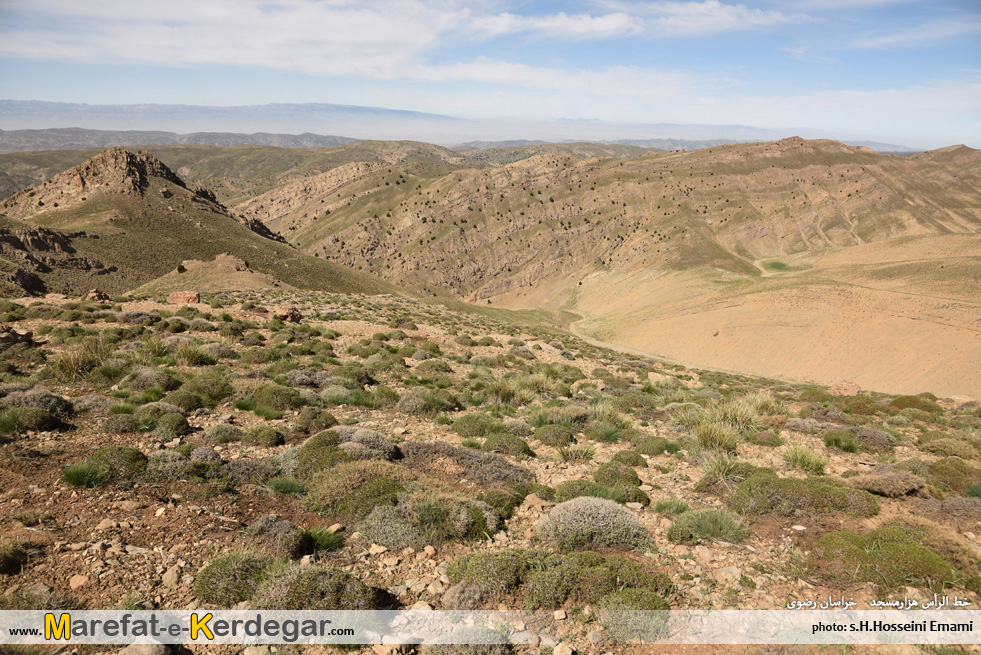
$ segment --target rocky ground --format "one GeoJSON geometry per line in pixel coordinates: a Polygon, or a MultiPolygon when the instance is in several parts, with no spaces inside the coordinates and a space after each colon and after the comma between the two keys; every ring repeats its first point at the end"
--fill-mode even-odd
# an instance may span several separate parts
{"type": "MultiPolygon", "coordinates": [[[[263,292],[214,295],[201,304],[168,304],[160,299],[81,301],[58,297],[4,302],[5,345],[0,425],[0,589],[5,607],[185,608],[289,606],[260,587],[288,571],[339,571],[358,579],[380,603],[405,609],[467,607],[544,610],[543,618],[518,627],[531,644],[514,647],[518,653],[657,653],[657,649],[613,643],[598,611],[613,597],[534,596],[534,571],[506,589],[490,590],[465,564],[517,550],[572,559],[587,551],[595,570],[625,560],[644,572],[629,585],[675,609],[779,609],[796,600],[850,597],[864,610],[870,600],[948,594],[981,604],[981,410],[974,404],[921,396],[889,397],[844,385],[831,390],[689,369],[598,348],[569,336],[397,298],[263,292]],[[830,548],[828,538],[859,539],[898,524],[911,537],[901,544],[924,570],[878,571],[874,580],[853,572],[844,550],[830,548]],[[245,549],[266,554],[258,595],[219,602],[194,582],[215,558],[245,549]],[[556,537],[560,507],[575,497],[641,531],[620,542],[577,525],[570,541],[556,537]],[[393,491],[351,498],[330,486],[354,472],[393,491]],[[373,508],[394,506],[403,533],[369,533],[373,508]],[[277,307],[296,307],[299,324],[275,319],[277,307]],[[442,522],[424,517],[433,506],[450,518],[442,522]],[[787,500],[781,506],[762,506],[762,495],[787,500]]],[[[674,647],[663,652],[734,652],[724,647],[674,647]]],[[[755,652],[797,652],[773,647],[755,652]]]]}

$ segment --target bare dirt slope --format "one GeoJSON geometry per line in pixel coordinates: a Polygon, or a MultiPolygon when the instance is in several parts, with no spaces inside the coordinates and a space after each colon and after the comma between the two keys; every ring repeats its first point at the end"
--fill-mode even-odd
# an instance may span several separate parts
{"type": "Polygon", "coordinates": [[[981,236],[969,236],[906,239],[845,249],[818,258],[811,267],[801,271],[771,272],[767,277],[749,281],[730,275],[694,272],[659,275],[637,272],[616,276],[598,275],[586,280],[573,305],[588,318],[575,327],[584,334],[684,362],[786,379],[820,381],[852,380],[865,388],[875,388],[897,393],[916,393],[928,389],[938,394],[981,397],[981,307],[979,291],[981,264],[981,236]],[[610,294],[613,287],[622,290],[619,295],[610,294]]]}

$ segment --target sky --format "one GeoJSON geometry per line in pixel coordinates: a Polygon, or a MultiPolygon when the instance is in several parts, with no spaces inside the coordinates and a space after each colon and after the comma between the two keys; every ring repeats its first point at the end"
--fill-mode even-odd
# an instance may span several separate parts
{"type": "Polygon", "coordinates": [[[753,126],[774,129],[809,128],[920,147],[938,147],[958,143],[981,147],[981,0],[762,0],[740,3],[717,0],[538,2],[519,0],[173,0],[152,3],[129,0],[0,0],[0,98],[105,104],[259,105],[269,103],[335,103],[429,112],[479,120],[544,121],[575,118],[620,123],[691,123],[753,126]]]}

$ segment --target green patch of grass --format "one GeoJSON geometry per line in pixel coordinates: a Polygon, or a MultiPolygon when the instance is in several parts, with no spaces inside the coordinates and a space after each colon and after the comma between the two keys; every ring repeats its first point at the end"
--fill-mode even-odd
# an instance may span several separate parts
{"type": "Polygon", "coordinates": [[[735,543],[745,540],[749,533],[741,517],[722,510],[687,511],[677,517],[669,530],[667,535],[670,540],[676,543],[687,543],[696,544],[707,539],[720,540],[735,543]]]}
{"type": "Polygon", "coordinates": [[[805,472],[811,475],[824,475],[827,463],[827,459],[822,457],[805,446],[798,444],[786,447],[782,455],[783,459],[789,465],[805,472]]]}
{"type": "Polygon", "coordinates": [[[586,462],[591,461],[595,458],[596,450],[594,447],[587,445],[578,446],[572,445],[565,447],[561,447],[556,450],[563,462],[586,462]]]}
{"type": "Polygon", "coordinates": [[[343,544],[343,539],[340,534],[331,531],[326,528],[320,527],[312,528],[306,531],[311,543],[311,547],[313,551],[327,551],[327,552],[339,550],[343,544]]]}
{"type": "Polygon", "coordinates": [[[96,464],[89,461],[83,461],[69,466],[64,469],[62,473],[62,480],[66,483],[72,486],[89,488],[99,486],[107,482],[110,476],[106,469],[96,464]]]}
{"type": "Polygon", "coordinates": [[[865,491],[852,489],[841,484],[816,478],[804,480],[778,477],[773,471],[766,470],[754,474],[738,485],[731,499],[732,508],[743,515],[759,515],[770,514],[793,516],[801,512],[827,512],[842,511],[853,515],[867,517],[876,515],[879,510],[879,503],[873,495],[865,491]]]}
{"type": "Polygon", "coordinates": [[[690,509],[689,505],[685,502],[679,499],[656,501],[653,506],[654,510],[658,513],[668,515],[682,514],[690,509]]]}
{"type": "Polygon", "coordinates": [[[266,483],[267,488],[281,495],[303,495],[306,491],[306,487],[300,482],[292,478],[278,477],[269,479],[266,483]]]}
{"type": "Polygon", "coordinates": [[[849,430],[839,429],[833,429],[824,433],[824,443],[827,448],[835,448],[844,452],[853,453],[859,451],[859,444],[853,432],[849,430]]]}
{"type": "Polygon", "coordinates": [[[859,535],[846,531],[834,532],[824,535],[817,541],[814,551],[816,564],[822,576],[831,579],[872,582],[890,589],[908,585],[925,586],[938,592],[955,581],[954,571],[944,559],[926,547],[903,525],[893,522],[865,535],[859,535]]]}

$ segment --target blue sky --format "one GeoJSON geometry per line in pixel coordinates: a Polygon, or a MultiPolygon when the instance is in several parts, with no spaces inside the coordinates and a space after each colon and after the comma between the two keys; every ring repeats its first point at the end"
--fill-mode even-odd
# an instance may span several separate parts
{"type": "Polygon", "coordinates": [[[263,0],[169,0],[164,3],[109,0],[0,0],[0,97],[100,104],[155,103],[230,105],[282,102],[317,102],[376,106],[448,114],[467,118],[541,120],[584,118],[615,122],[737,124],[771,128],[807,127],[926,147],[963,143],[981,148],[981,2],[974,0],[899,1],[891,0],[762,0],[740,3],[719,0],[552,2],[513,0],[263,0]]]}

